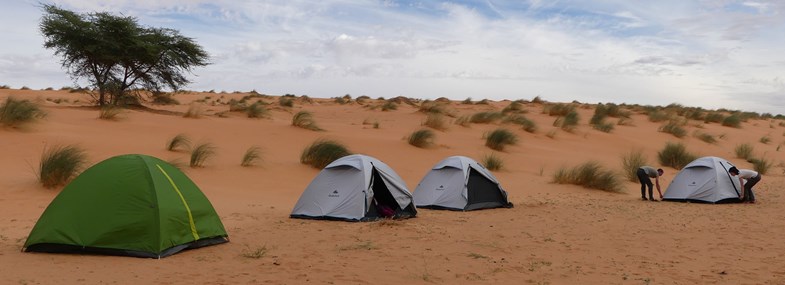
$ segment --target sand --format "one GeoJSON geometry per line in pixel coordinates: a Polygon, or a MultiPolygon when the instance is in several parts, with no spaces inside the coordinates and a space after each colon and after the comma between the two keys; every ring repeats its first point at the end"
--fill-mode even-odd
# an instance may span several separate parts
{"type": "MultiPolygon", "coordinates": [[[[219,117],[229,107],[214,100],[239,99],[247,93],[193,93],[176,95],[181,105],[167,106],[147,105],[154,110],[126,110],[118,121],[99,120],[97,109],[88,106],[89,95],[61,91],[47,91],[0,89],[0,100],[10,96],[37,101],[49,115],[23,129],[0,128],[0,284],[785,284],[785,247],[780,238],[785,232],[785,197],[778,191],[785,181],[781,165],[771,169],[756,188],[758,203],[719,205],[640,201],[639,184],[624,181],[622,194],[551,183],[555,170],[593,160],[614,171],[621,171],[621,155],[637,148],[645,152],[651,165],[658,166],[656,154],[668,142],[684,142],[688,150],[700,156],[720,156],[744,168],[752,168],[751,164],[734,156],[734,146],[745,142],[753,145],[757,156],[765,156],[777,165],[785,161],[785,150],[779,151],[785,129],[778,120],[748,120],[738,129],[691,120],[686,128],[691,135],[695,130],[723,137],[715,144],[708,144],[689,134],[682,139],[662,132],[642,114],[632,115],[632,125],[618,126],[609,134],[592,129],[587,123],[593,112],[593,106],[579,108],[581,123],[572,134],[556,129],[540,104],[525,104],[526,116],[537,123],[539,130],[533,134],[508,124],[473,124],[467,128],[451,123],[446,131],[436,131],[436,145],[425,150],[408,145],[405,137],[419,128],[427,115],[404,103],[395,111],[381,111],[379,100],[341,105],[330,99],[314,99],[313,104],[297,100],[292,108],[277,106],[278,96],[264,100],[273,103],[270,119],[250,119],[237,112],[219,117]],[[202,168],[184,168],[211,201],[229,233],[230,243],[187,251],[160,260],[126,257],[30,253],[21,252],[23,243],[43,210],[62,188],[46,189],[36,182],[36,167],[45,146],[74,143],[87,151],[90,165],[119,154],[141,153],[169,160],[188,161],[188,153],[166,151],[165,142],[181,132],[196,142],[209,142],[217,147],[217,155],[202,168]],[[361,223],[289,219],[294,202],[319,171],[298,161],[304,147],[320,138],[338,140],[354,152],[376,157],[395,169],[412,191],[432,165],[449,155],[464,155],[479,160],[492,152],[503,159],[506,168],[494,173],[508,192],[515,208],[460,212],[420,209],[415,219],[361,223]],[[484,146],[483,133],[503,126],[517,134],[520,142],[500,153],[484,146]],[[290,126],[292,115],[301,110],[311,111],[324,132],[316,132],[290,126]],[[239,166],[244,151],[255,144],[263,149],[263,160],[256,168],[239,166]],[[210,97],[203,105],[205,116],[197,119],[181,117],[190,102],[210,97]],[[763,135],[772,138],[767,145],[758,141],[763,135]],[[254,252],[265,252],[260,258],[252,258],[254,252]]],[[[510,101],[468,105],[454,100],[448,107],[459,116],[504,108],[510,101]]],[[[663,190],[678,171],[665,166],[663,190]]]]}

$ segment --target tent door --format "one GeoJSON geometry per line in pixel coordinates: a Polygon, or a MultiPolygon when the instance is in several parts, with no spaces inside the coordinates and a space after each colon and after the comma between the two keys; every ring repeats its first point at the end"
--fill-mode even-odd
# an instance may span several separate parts
{"type": "Polygon", "coordinates": [[[501,192],[497,184],[491,181],[481,174],[472,168],[469,169],[469,177],[467,185],[468,202],[466,206],[465,210],[469,210],[483,208],[492,208],[501,207],[507,205],[507,201],[501,192]]]}
{"type": "Polygon", "coordinates": [[[371,188],[373,190],[368,192],[373,193],[373,197],[371,197],[366,216],[366,218],[374,218],[391,217],[401,212],[402,210],[381,177],[375,167],[372,169],[371,188]]]}

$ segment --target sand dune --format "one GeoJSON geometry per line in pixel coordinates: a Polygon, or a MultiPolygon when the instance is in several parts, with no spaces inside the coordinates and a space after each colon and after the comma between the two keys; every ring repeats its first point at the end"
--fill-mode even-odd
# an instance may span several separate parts
{"type": "MultiPolygon", "coordinates": [[[[634,113],[631,125],[617,125],[610,134],[594,130],[587,123],[594,111],[593,106],[578,108],[581,123],[572,134],[551,126],[555,118],[542,113],[542,104],[525,104],[526,116],[537,123],[539,130],[531,134],[512,124],[472,124],[469,128],[451,124],[446,131],[436,131],[436,145],[425,150],[408,145],[405,138],[420,127],[426,116],[414,106],[400,104],[397,110],[381,111],[382,101],[370,99],[363,103],[338,104],[330,99],[314,99],[313,104],[297,100],[292,108],[277,107],[278,96],[263,100],[273,103],[270,119],[250,119],[239,113],[216,116],[230,107],[220,103],[243,97],[248,93],[197,93],[176,95],[181,105],[149,107],[170,112],[126,110],[119,121],[99,120],[97,109],[88,107],[89,96],[75,92],[0,89],[0,100],[10,96],[37,101],[50,115],[22,130],[0,128],[0,282],[4,284],[266,284],[458,284],[785,284],[785,247],[778,238],[785,233],[785,197],[779,190],[785,183],[782,166],[773,167],[757,187],[757,204],[714,205],[639,201],[638,184],[624,181],[623,194],[550,183],[555,170],[593,160],[612,170],[621,172],[621,155],[636,148],[644,151],[651,165],[658,166],[656,154],[668,142],[683,142],[689,151],[701,156],[721,156],[744,168],[752,168],[751,164],[734,156],[734,146],[745,142],[754,146],[756,156],[769,158],[776,166],[785,160],[785,150],[780,150],[785,132],[780,120],[748,120],[739,129],[691,120],[686,127],[689,134],[681,139],[658,131],[661,123],[650,122],[645,115],[634,113]],[[91,164],[119,154],[142,153],[168,160],[188,161],[188,153],[166,151],[165,142],[178,134],[186,134],[195,142],[209,142],[217,147],[217,154],[205,167],[184,169],[213,203],[229,233],[230,243],[188,251],[160,260],[105,256],[21,253],[21,247],[40,214],[61,189],[45,189],[36,182],[35,167],[45,146],[74,143],[87,151],[91,164]],[[450,155],[464,155],[479,160],[493,152],[504,160],[505,169],[494,172],[516,206],[512,208],[465,212],[420,210],[416,219],[362,223],[354,223],[289,219],[289,213],[303,190],[320,170],[299,163],[302,149],[321,137],[343,142],[353,152],[374,156],[394,168],[412,190],[433,164],[450,155]],[[503,126],[518,135],[519,143],[500,152],[484,147],[483,133],[503,126]],[[292,115],[301,110],[311,111],[323,132],[316,132],[290,126],[292,115]],[[239,166],[244,151],[255,144],[263,149],[263,162],[255,168],[239,166]],[[204,118],[182,118],[190,103],[210,96],[203,104],[204,118]],[[695,130],[721,137],[715,145],[706,143],[691,135],[695,130]],[[251,259],[243,254],[264,249],[267,255],[251,259]],[[766,135],[772,139],[767,145],[758,141],[766,135]]],[[[453,101],[448,106],[458,116],[505,108],[510,101],[468,105],[453,101]]],[[[678,170],[665,167],[663,191],[678,170]]]]}

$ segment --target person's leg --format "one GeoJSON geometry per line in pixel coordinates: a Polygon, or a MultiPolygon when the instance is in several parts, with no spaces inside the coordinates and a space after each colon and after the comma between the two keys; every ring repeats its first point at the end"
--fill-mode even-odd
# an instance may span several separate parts
{"type": "Polygon", "coordinates": [[[750,179],[745,184],[745,200],[750,202],[753,203],[755,202],[755,198],[754,193],[752,188],[761,180],[761,176],[759,173],[757,176],[750,179]]]}
{"type": "Polygon", "coordinates": [[[653,194],[653,183],[652,183],[649,178],[648,184],[649,200],[651,201],[655,201],[653,194]]]}
{"type": "Polygon", "coordinates": [[[647,182],[651,184],[650,180],[643,169],[639,168],[636,173],[641,185],[641,195],[643,200],[646,200],[646,197],[645,193],[647,182]]]}

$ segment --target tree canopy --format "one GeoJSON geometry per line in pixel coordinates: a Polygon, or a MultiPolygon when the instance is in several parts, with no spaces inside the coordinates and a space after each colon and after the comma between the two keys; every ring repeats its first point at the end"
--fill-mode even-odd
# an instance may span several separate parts
{"type": "Polygon", "coordinates": [[[145,27],[139,24],[136,18],[127,16],[118,16],[103,12],[80,14],[51,5],[43,5],[44,14],[40,24],[40,30],[45,38],[44,47],[55,51],[55,55],[62,56],[61,64],[73,79],[85,78],[98,92],[97,105],[116,105],[125,103],[125,99],[135,96],[129,91],[141,89],[157,92],[167,89],[176,90],[190,82],[186,77],[186,73],[191,73],[193,68],[209,64],[209,55],[191,38],[185,37],[174,29],[145,27]]]}

